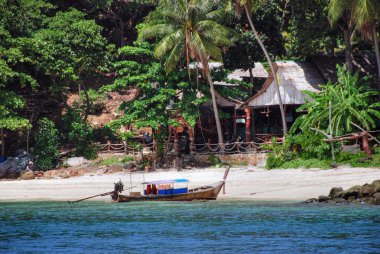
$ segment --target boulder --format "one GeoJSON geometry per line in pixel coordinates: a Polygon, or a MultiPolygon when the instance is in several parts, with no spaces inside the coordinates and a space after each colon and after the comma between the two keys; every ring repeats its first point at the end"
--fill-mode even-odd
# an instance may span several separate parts
{"type": "Polygon", "coordinates": [[[342,198],[347,199],[351,196],[355,197],[355,198],[359,196],[360,190],[362,186],[358,185],[357,185],[355,186],[354,186],[345,191],[342,192],[342,198]]]}
{"type": "Polygon", "coordinates": [[[372,197],[363,197],[362,196],[361,201],[367,204],[373,204],[374,200],[374,198],[372,197]]]}
{"type": "Polygon", "coordinates": [[[362,197],[367,197],[371,196],[374,191],[373,186],[368,184],[366,184],[362,186],[360,190],[359,195],[362,197]]]}
{"type": "Polygon", "coordinates": [[[23,180],[30,180],[35,178],[34,172],[32,170],[28,169],[24,171],[21,174],[20,178],[23,180]]]}
{"type": "Polygon", "coordinates": [[[130,170],[132,171],[137,169],[137,166],[135,162],[130,162],[124,165],[124,169],[130,170]]]}
{"type": "Polygon", "coordinates": [[[318,197],[318,202],[327,202],[329,199],[329,197],[322,195],[318,197]]]}
{"type": "Polygon", "coordinates": [[[330,198],[340,198],[342,194],[343,190],[343,188],[341,187],[334,187],[332,188],[331,189],[329,195],[330,198]]]}
{"type": "Polygon", "coordinates": [[[373,196],[373,204],[376,205],[380,205],[380,193],[375,193],[373,196]]]}
{"type": "Polygon", "coordinates": [[[84,157],[73,157],[68,159],[67,160],[67,165],[70,167],[80,166],[84,164],[85,162],[85,161],[84,157]]]}
{"type": "Polygon", "coordinates": [[[380,180],[376,180],[372,182],[372,187],[373,185],[374,192],[380,192],[380,180]]]}
{"type": "Polygon", "coordinates": [[[309,199],[308,199],[304,202],[307,203],[314,203],[318,201],[316,198],[311,198],[309,199]]]}

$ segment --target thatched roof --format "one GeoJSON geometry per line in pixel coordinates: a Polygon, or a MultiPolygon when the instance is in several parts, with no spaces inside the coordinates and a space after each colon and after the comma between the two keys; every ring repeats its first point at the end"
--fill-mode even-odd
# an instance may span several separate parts
{"type": "MultiPolygon", "coordinates": [[[[276,62],[277,76],[279,83],[280,92],[283,104],[286,105],[299,105],[304,103],[305,96],[302,91],[306,90],[314,92],[319,92],[319,85],[325,83],[321,76],[316,69],[313,64],[304,62],[284,61],[282,62],[276,62]]],[[[274,105],[278,105],[279,104],[272,73],[270,75],[259,92],[246,101],[243,105],[254,107],[262,107],[274,105]]]]}
{"type": "MultiPolygon", "coordinates": [[[[267,78],[269,74],[268,73],[265,69],[261,63],[255,63],[255,67],[252,70],[253,77],[258,78],[267,78]]],[[[247,70],[241,69],[237,69],[232,72],[232,73],[228,75],[228,78],[232,79],[236,79],[240,80],[243,78],[249,78],[250,76],[249,71],[247,70]]]]}

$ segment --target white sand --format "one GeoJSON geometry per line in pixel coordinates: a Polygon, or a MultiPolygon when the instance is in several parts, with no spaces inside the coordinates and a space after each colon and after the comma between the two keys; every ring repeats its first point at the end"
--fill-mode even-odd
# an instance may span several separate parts
{"type": "MultiPolygon", "coordinates": [[[[327,195],[331,187],[342,187],[346,189],[352,186],[366,184],[380,178],[380,169],[343,167],[336,169],[328,170],[306,169],[273,170],[269,171],[255,167],[232,168],[227,179],[226,190],[226,195],[220,194],[218,199],[246,199],[269,200],[304,200],[321,195],[327,195]]],[[[186,178],[190,180],[189,186],[190,188],[213,183],[222,179],[224,172],[224,168],[209,168],[180,171],[170,171],[146,173],[95,175],[64,179],[42,179],[28,180],[0,181],[0,201],[53,200],[73,200],[106,192],[113,190],[113,183],[121,179],[127,189],[130,185],[130,176],[132,179],[132,185],[138,185],[132,191],[142,191],[141,181],[146,180],[157,180],[179,178],[186,178]]],[[[95,198],[92,200],[110,200],[109,196],[95,198]]]]}

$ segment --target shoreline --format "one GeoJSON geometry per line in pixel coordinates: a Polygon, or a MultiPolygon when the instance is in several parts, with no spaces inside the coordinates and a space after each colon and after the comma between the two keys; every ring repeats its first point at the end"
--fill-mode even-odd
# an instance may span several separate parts
{"type": "MultiPolygon", "coordinates": [[[[334,169],[325,170],[317,169],[285,169],[267,170],[257,167],[235,167],[231,168],[226,184],[226,194],[220,193],[217,200],[246,200],[269,201],[304,201],[310,198],[316,198],[320,195],[327,195],[332,187],[342,187],[346,189],[355,185],[362,185],[380,178],[380,168],[353,168],[344,166],[334,169]]],[[[105,174],[101,175],[87,175],[63,179],[44,179],[0,181],[0,202],[45,201],[71,201],[111,191],[113,190],[114,183],[121,179],[126,189],[132,186],[136,186],[132,191],[142,191],[142,181],[182,178],[190,180],[188,188],[192,188],[214,183],[222,179],[225,168],[206,168],[177,171],[173,170],[167,171],[158,171],[147,173],[142,172],[105,174]]],[[[89,199],[95,201],[111,201],[109,196],[89,199]]]]}

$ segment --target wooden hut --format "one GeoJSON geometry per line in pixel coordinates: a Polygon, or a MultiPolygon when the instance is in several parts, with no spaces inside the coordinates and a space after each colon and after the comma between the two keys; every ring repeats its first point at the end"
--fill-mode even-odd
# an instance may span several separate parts
{"type": "MultiPolygon", "coordinates": [[[[319,85],[325,83],[322,77],[312,63],[288,61],[276,62],[275,67],[279,84],[280,93],[285,110],[288,128],[293,124],[296,118],[300,113],[295,111],[299,106],[305,103],[305,90],[315,92],[319,92],[319,85]]],[[[281,135],[283,131],[282,128],[278,98],[275,87],[274,78],[271,73],[259,91],[240,106],[245,109],[247,114],[251,115],[252,127],[249,131],[258,140],[276,135],[281,135]]],[[[246,140],[250,142],[248,134],[246,140]]]]}

